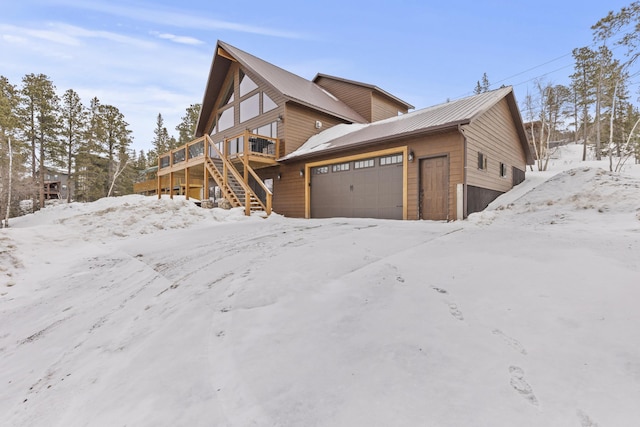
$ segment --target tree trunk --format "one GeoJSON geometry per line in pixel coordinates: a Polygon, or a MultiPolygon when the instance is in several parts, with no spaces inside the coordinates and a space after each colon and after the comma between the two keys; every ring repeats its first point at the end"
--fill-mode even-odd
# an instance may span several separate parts
{"type": "Polygon", "coordinates": [[[39,199],[40,203],[40,209],[44,208],[45,203],[44,200],[44,188],[45,178],[44,155],[44,150],[43,135],[41,135],[40,148],[40,162],[39,160],[40,170],[39,174],[40,180],[40,195],[39,199]]]}
{"type": "Polygon", "coordinates": [[[8,140],[9,160],[9,174],[8,179],[7,202],[7,206],[5,215],[5,219],[3,227],[8,229],[9,225],[9,219],[11,203],[12,189],[12,159],[13,155],[12,150],[11,138],[9,136],[8,140]]]}
{"type": "Polygon", "coordinates": [[[72,140],[70,136],[69,141],[68,157],[67,176],[67,195],[66,200],[67,198],[67,203],[71,203],[71,174],[72,166],[71,168],[72,156],[72,140]]]}
{"type": "Polygon", "coordinates": [[[608,149],[609,161],[610,171],[613,171],[612,160],[612,156],[613,134],[613,130],[615,110],[615,103],[618,85],[617,83],[615,84],[612,100],[612,104],[610,116],[610,127],[608,149]]]}
{"type": "Polygon", "coordinates": [[[602,64],[600,64],[596,89],[595,119],[596,133],[596,139],[595,143],[596,157],[597,160],[601,160],[601,129],[600,116],[602,92],[602,64]]]}

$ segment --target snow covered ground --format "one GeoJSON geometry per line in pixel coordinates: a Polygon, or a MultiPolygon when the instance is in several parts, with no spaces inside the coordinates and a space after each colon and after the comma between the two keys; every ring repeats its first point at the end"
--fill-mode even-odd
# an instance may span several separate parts
{"type": "Polygon", "coordinates": [[[526,182],[494,202],[486,211],[457,222],[397,221],[341,218],[321,220],[245,217],[239,211],[205,210],[185,201],[128,196],[84,204],[60,205],[11,221],[12,228],[0,231],[0,412],[3,426],[537,426],[615,427],[640,425],[640,166],[629,166],[622,175],[607,172],[607,162],[579,162],[580,146],[567,146],[552,162],[549,173],[528,172],[526,182]]]}

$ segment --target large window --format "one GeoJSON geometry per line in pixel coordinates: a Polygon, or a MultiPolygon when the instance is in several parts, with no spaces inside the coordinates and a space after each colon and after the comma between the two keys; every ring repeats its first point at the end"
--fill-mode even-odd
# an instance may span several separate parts
{"type": "Polygon", "coordinates": [[[233,102],[234,98],[234,83],[233,79],[232,79],[228,86],[220,103],[220,107],[224,106],[233,102]]]}
{"type": "MultiPolygon", "coordinates": [[[[259,86],[247,75],[242,70],[238,70],[235,78],[230,78],[223,87],[218,101],[217,112],[210,129],[210,134],[214,135],[255,118],[266,112],[276,109],[278,106],[267,94],[259,90],[259,86]],[[238,92],[234,92],[235,88],[238,88],[238,92]]],[[[252,130],[253,133],[270,137],[277,138],[277,123],[275,122],[252,130]]]]}
{"type": "Polygon", "coordinates": [[[218,130],[219,132],[234,126],[234,107],[232,106],[222,112],[219,117],[218,124],[218,130]]]}
{"type": "Polygon", "coordinates": [[[276,108],[277,104],[265,93],[263,93],[263,101],[262,105],[263,113],[271,110],[276,108]]]}
{"type": "Polygon", "coordinates": [[[273,122],[268,124],[252,130],[252,133],[264,136],[275,138],[277,138],[277,122],[273,122]]]}
{"type": "Polygon", "coordinates": [[[256,94],[240,102],[240,122],[243,122],[259,115],[259,93],[256,94]]]}
{"type": "Polygon", "coordinates": [[[240,71],[240,97],[242,97],[248,94],[252,91],[256,89],[258,87],[256,83],[252,81],[249,77],[244,74],[244,72],[240,71]]]}

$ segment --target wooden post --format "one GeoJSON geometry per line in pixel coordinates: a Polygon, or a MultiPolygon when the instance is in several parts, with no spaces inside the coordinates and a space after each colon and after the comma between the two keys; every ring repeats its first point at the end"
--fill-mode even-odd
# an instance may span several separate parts
{"type": "Polygon", "coordinates": [[[203,198],[205,200],[210,198],[208,181],[209,179],[207,165],[209,158],[209,146],[208,137],[206,134],[203,141],[204,154],[203,177],[203,198]]]}
{"type": "Polygon", "coordinates": [[[170,199],[173,199],[173,195],[174,179],[174,173],[172,170],[169,175],[169,191],[170,199]]]}
{"type": "MultiPolygon", "coordinates": [[[[247,189],[249,185],[249,174],[248,170],[249,158],[249,132],[245,129],[243,140],[244,144],[243,151],[243,170],[244,174],[243,178],[247,189]]],[[[245,213],[248,217],[251,212],[250,199],[250,195],[249,191],[245,188],[245,213]]]]}
{"type": "Polygon", "coordinates": [[[189,200],[190,182],[189,172],[189,168],[187,166],[184,170],[185,176],[185,196],[186,200],[189,200]]]}
{"type": "Polygon", "coordinates": [[[157,167],[158,167],[156,175],[157,177],[157,183],[156,188],[158,199],[162,198],[161,197],[161,182],[162,176],[161,178],[160,172],[161,158],[159,154],[158,157],[158,163],[157,167]]]}
{"type": "Polygon", "coordinates": [[[222,159],[223,161],[223,185],[225,188],[225,192],[226,190],[228,185],[227,181],[228,167],[227,169],[228,153],[228,139],[224,137],[223,142],[223,151],[222,153],[224,158],[222,159]]]}

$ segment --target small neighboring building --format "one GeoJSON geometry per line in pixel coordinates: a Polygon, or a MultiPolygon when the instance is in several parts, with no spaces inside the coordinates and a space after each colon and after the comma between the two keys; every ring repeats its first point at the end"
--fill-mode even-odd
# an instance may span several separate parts
{"type": "Polygon", "coordinates": [[[157,189],[174,189],[178,181],[189,187],[194,180],[205,182],[203,196],[209,199],[210,189],[215,188],[235,206],[244,206],[248,214],[252,210],[275,211],[286,216],[311,218],[334,217],[356,217],[445,220],[461,219],[484,208],[498,196],[524,180],[526,165],[534,163],[512,88],[507,87],[412,112],[413,106],[374,85],[322,74],[309,81],[219,40],[211,68],[194,141],[159,157],[157,189]]]}
{"type": "Polygon", "coordinates": [[[43,184],[44,190],[44,200],[64,199],[66,200],[70,190],[73,197],[71,182],[67,173],[53,168],[45,167],[45,180],[43,184]]]}

